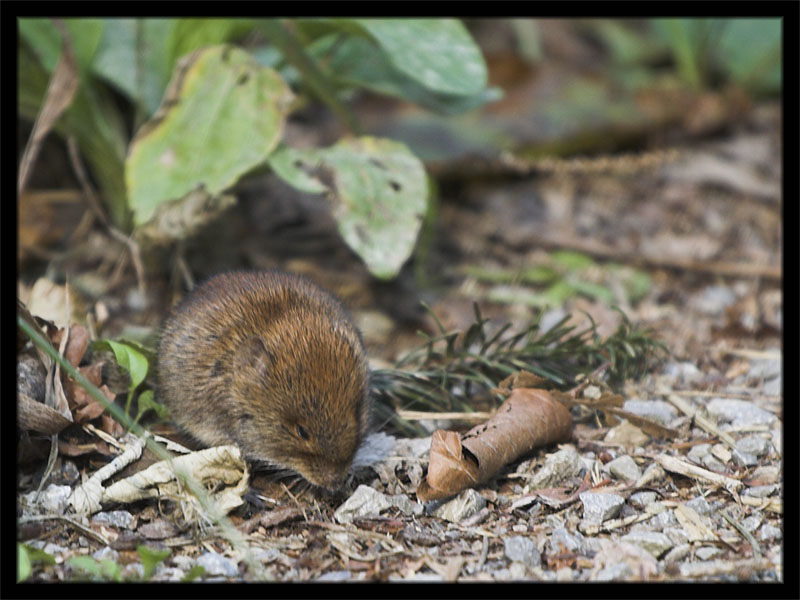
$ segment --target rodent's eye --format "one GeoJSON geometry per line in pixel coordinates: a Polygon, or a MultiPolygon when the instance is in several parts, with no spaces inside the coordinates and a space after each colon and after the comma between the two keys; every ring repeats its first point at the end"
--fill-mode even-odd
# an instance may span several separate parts
{"type": "Polygon", "coordinates": [[[308,431],[301,425],[297,425],[296,428],[297,435],[301,438],[306,441],[310,439],[310,435],[308,431]]]}

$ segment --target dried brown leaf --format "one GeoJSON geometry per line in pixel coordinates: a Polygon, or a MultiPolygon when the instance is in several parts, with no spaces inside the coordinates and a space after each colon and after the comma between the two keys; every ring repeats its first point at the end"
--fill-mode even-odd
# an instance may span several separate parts
{"type": "Polygon", "coordinates": [[[21,430],[28,431],[33,431],[47,435],[52,435],[61,431],[68,426],[72,424],[72,421],[54,409],[41,402],[35,400],[24,394],[18,394],[17,403],[17,418],[18,426],[21,430]]]}
{"type": "Polygon", "coordinates": [[[487,480],[506,464],[538,447],[559,441],[566,441],[571,435],[572,419],[568,410],[545,390],[526,388],[516,388],[489,421],[473,428],[461,437],[457,433],[439,430],[432,437],[431,452],[427,478],[418,486],[417,495],[422,502],[447,497],[487,480]]]}
{"type": "Polygon", "coordinates": [[[510,393],[513,389],[520,388],[536,388],[540,387],[544,384],[548,383],[547,379],[530,372],[522,370],[511,375],[502,380],[498,385],[498,389],[503,393],[510,393]]]}
{"type": "Polygon", "coordinates": [[[85,327],[78,325],[73,325],[70,327],[69,338],[64,356],[73,366],[77,368],[82,360],[88,346],[88,333],[85,327]]]}

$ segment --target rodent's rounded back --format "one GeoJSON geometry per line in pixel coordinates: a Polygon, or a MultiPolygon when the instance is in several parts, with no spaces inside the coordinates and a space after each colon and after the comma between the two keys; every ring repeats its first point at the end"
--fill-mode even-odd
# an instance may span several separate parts
{"type": "Polygon", "coordinates": [[[292,469],[314,484],[335,489],[345,477],[369,425],[368,369],[363,343],[346,310],[336,298],[305,278],[278,271],[221,273],[205,282],[185,297],[166,320],[159,346],[158,380],[160,394],[176,423],[196,438],[209,445],[237,443],[246,456],[292,469]]]}

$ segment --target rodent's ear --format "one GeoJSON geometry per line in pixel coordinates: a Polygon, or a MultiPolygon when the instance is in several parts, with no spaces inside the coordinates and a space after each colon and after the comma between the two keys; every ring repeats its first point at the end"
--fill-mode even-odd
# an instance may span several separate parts
{"type": "Polygon", "coordinates": [[[267,348],[262,338],[258,336],[250,336],[240,347],[236,352],[234,359],[234,365],[235,373],[242,373],[246,370],[250,369],[254,369],[262,375],[266,375],[273,361],[272,355],[267,348]]]}

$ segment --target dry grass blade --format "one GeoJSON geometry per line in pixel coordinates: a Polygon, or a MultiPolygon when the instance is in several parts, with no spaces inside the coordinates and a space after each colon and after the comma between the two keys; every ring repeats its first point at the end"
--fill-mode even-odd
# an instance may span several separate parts
{"type": "Polygon", "coordinates": [[[44,100],[25,148],[20,164],[18,180],[18,194],[22,193],[27,183],[31,168],[39,152],[42,142],[50,131],[61,114],[71,103],[78,89],[79,81],[76,62],[65,27],[61,27],[63,40],[63,49],[58,63],[51,77],[44,100]]]}

